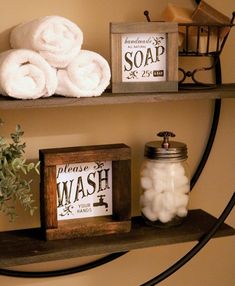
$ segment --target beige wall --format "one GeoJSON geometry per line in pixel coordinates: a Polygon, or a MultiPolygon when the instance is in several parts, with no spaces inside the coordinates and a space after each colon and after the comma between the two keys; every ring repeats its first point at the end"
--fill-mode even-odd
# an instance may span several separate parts
{"type": "MultiPolygon", "coordinates": [[[[177,140],[187,142],[189,150],[189,164],[192,171],[195,169],[204,148],[211,121],[213,106],[213,101],[198,100],[197,101],[167,102],[152,104],[142,104],[111,106],[61,108],[53,109],[41,109],[1,111],[0,117],[4,118],[6,124],[1,132],[6,136],[13,129],[16,123],[20,123],[25,131],[24,139],[27,143],[27,158],[38,159],[38,150],[42,148],[123,142],[131,146],[133,150],[133,180],[132,201],[133,205],[132,214],[139,215],[138,199],[139,195],[138,178],[138,172],[145,142],[155,139],[155,133],[160,130],[167,129],[174,131],[177,135],[177,140]]],[[[59,15],[69,18],[80,26],[84,34],[84,43],[83,48],[99,52],[109,60],[109,22],[144,21],[143,11],[148,8],[153,19],[158,19],[167,2],[177,3],[189,7],[194,7],[194,1],[184,0],[176,1],[150,0],[146,1],[142,0],[48,0],[11,0],[5,1],[1,0],[0,41],[0,52],[9,48],[8,41],[9,32],[12,27],[20,22],[47,15],[59,15]]],[[[172,264],[190,249],[195,243],[185,243],[178,245],[159,247],[133,251],[119,259],[101,267],[83,273],[62,277],[46,279],[22,279],[0,276],[0,284],[6,286],[15,285],[50,286],[79,285],[94,286],[92,285],[116,286],[120,285],[131,286],[139,285],[153,277],[172,264]]],[[[235,100],[227,99],[222,102],[221,118],[215,143],[209,161],[192,193],[190,208],[201,208],[216,216],[219,215],[234,191],[235,185],[234,171],[235,167],[235,100]]],[[[235,259],[235,242],[234,237],[227,237],[213,240],[191,261],[179,271],[160,284],[167,286],[179,286],[188,285],[193,286],[204,285],[208,286],[235,285],[234,267],[235,259]]],[[[235,82],[235,76],[234,29],[231,33],[222,55],[223,82],[235,82]]],[[[31,218],[19,208],[20,216],[14,224],[10,224],[5,217],[0,216],[0,230],[34,227],[39,225],[39,214],[31,218]]],[[[81,263],[93,258],[75,259],[17,267],[13,269],[26,270],[45,270],[61,268],[81,263]]],[[[235,0],[226,0],[222,2],[218,0],[208,0],[209,3],[229,16],[235,9],[235,0]]],[[[229,216],[227,222],[235,227],[235,210],[229,216]]],[[[35,197],[38,198],[38,178],[35,182],[35,197]]]]}

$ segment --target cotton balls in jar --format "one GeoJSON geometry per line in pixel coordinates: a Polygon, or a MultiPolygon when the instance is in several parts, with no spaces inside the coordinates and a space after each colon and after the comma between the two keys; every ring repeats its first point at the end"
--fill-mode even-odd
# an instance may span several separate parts
{"type": "Polygon", "coordinates": [[[185,167],[183,161],[173,162],[162,162],[155,160],[149,160],[144,161],[140,176],[140,182],[143,192],[140,197],[140,201],[141,211],[145,218],[152,222],[159,221],[162,223],[166,223],[171,222],[175,217],[182,218],[187,216],[188,208],[190,185],[190,181],[185,167]]]}

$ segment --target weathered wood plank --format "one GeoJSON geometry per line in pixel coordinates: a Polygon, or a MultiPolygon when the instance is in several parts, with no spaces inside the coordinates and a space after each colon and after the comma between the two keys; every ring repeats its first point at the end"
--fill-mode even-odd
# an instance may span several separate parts
{"type": "MultiPolygon", "coordinates": [[[[60,148],[44,149],[39,151],[41,164],[41,170],[42,178],[40,186],[41,225],[47,240],[61,239],[110,234],[130,231],[131,225],[131,189],[130,185],[131,177],[131,149],[126,144],[118,144],[95,145],[85,146],[81,146],[65,148],[60,148]],[[56,165],[74,164],[92,162],[98,161],[112,161],[112,201],[113,208],[112,215],[104,220],[100,217],[92,217],[88,220],[79,218],[74,219],[58,220],[57,215],[57,192],[56,165]]],[[[82,186],[77,187],[78,193],[82,190],[78,189],[82,186]]],[[[67,203],[73,205],[76,201],[67,203]]],[[[100,195],[101,198],[106,195],[100,195]]],[[[100,178],[101,181],[105,178],[100,178]]],[[[91,192],[96,192],[95,189],[91,192]]],[[[69,192],[71,193],[71,186],[69,192]]]]}
{"type": "Polygon", "coordinates": [[[43,160],[45,166],[51,166],[63,164],[83,162],[91,162],[95,160],[98,161],[106,160],[106,161],[110,160],[114,161],[115,160],[126,160],[130,158],[130,150],[128,146],[124,144],[120,143],[120,144],[95,145],[60,148],[56,148],[46,149],[40,150],[41,157],[44,156],[43,160]]]}
{"type": "Polygon", "coordinates": [[[147,30],[148,33],[160,32],[163,33],[173,33],[178,32],[178,26],[173,22],[147,22],[149,23],[143,22],[133,22],[131,23],[114,23],[111,27],[111,33],[116,33],[120,34],[129,33],[146,33],[146,26],[148,27],[147,30]]]}
{"type": "MultiPolygon", "coordinates": [[[[191,210],[182,225],[164,229],[153,228],[145,225],[141,217],[136,217],[132,219],[132,228],[129,233],[115,234],[102,236],[83,238],[62,240],[50,241],[45,241],[40,238],[40,229],[36,229],[16,231],[6,232],[0,233],[0,267],[6,267],[41,262],[64,259],[67,258],[79,257],[126,251],[135,249],[186,242],[199,240],[205,232],[209,230],[216,221],[216,218],[201,210],[191,210]]],[[[224,223],[221,228],[216,232],[215,237],[219,237],[235,235],[235,230],[224,223]]]]}
{"type": "Polygon", "coordinates": [[[146,92],[135,94],[122,93],[120,94],[114,94],[108,91],[97,97],[72,98],[68,98],[56,95],[48,98],[42,98],[34,100],[19,100],[8,97],[0,96],[0,109],[5,110],[15,109],[52,108],[60,108],[78,106],[88,106],[111,105],[123,104],[144,103],[150,103],[166,101],[186,100],[205,99],[218,99],[231,98],[235,99],[235,84],[224,84],[214,89],[200,90],[181,90],[177,92],[160,92],[150,93],[146,92]]]}

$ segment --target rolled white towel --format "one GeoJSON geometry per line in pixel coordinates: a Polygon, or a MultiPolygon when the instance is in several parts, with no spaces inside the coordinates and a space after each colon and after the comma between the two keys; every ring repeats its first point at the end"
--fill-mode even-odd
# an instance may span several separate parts
{"type": "Polygon", "coordinates": [[[31,49],[40,53],[53,67],[60,68],[66,67],[73,58],[77,55],[81,48],[83,41],[83,34],[80,28],[76,24],[65,18],[60,16],[47,16],[41,18],[35,19],[31,21],[17,25],[11,32],[10,37],[10,43],[12,48],[22,48],[31,49]]]}
{"type": "Polygon", "coordinates": [[[13,49],[7,51],[0,54],[0,93],[3,95],[10,96],[19,99],[35,99],[44,96],[46,97],[54,94],[57,86],[56,70],[49,65],[44,58],[37,53],[33,51],[24,49],[13,49]]]}
{"type": "Polygon", "coordinates": [[[74,60],[70,63],[66,69],[62,69],[57,71],[58,82],[58,86],[56,92],[57,94],[66,96],[71,97],[86,97],[97,96],[101,95],[106,88],[109,84],[111,76],[110,68],[108,62],[102,56],[95,52],[86,50],[81,50],[74,60]]]}

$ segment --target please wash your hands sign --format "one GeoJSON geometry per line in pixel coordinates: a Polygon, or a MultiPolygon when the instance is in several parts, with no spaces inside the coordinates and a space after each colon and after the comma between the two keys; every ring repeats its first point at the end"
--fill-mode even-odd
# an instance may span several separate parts
{"type": "Polygon", "coordinates": [[[131,227],[131,151],[130,147],[122,143],[116,144],[81,146],[62,148],[43,149],[39,150],[40,166],[40,199],[41,225],[43,237],[47,240],[66,239],[81,237],[102,235],[116,233],[129,232],[131,227]]]}
{"type": "Polygon", "coordinates": [[[112,161],[107,161],[100,162],[92,162],[76,164],[71,164],[57,165],[56,168],[57,201],[57,219],[62,220],[80,218],[112,215],[112,161]]]}
{"type": "Polygon", "coordinates": [[[161,92],[178,91],[178,27],[176,23],[170,22],[138,22],[136,23],[111,23],[110,26],[111,50],[112,84],[112,92],[115,93],[161,92]]]}

